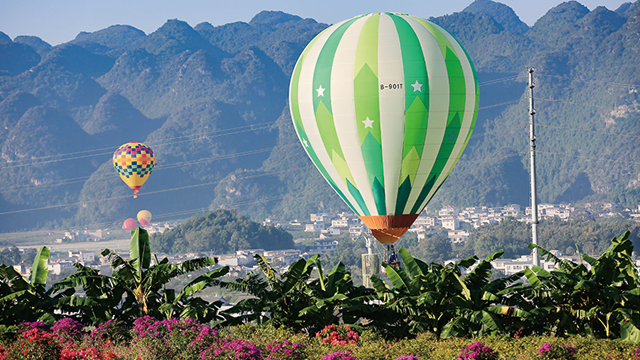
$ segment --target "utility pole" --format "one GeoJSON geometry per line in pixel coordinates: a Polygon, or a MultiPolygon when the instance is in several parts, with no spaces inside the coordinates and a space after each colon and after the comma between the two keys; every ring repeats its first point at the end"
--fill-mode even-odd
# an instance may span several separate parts
{"type": "MultiPolygon", "coordinates": [[[[530,122],[529,121],[530,129],[530,172],[531,194],[531,218],[532,238],[532,242],[534,245],[538,245],[537,236],[538,212],[537,201],[536,178],[535,157],[536,138],[534,126],[534,117],[535,113],[534,104],[533,87],[534,89],[533,76],[534,68],[529,68],[528,86],[530,90],[529,108],[530,122]]],[[[533,266],[539,266],[538,248],[533,250],[533,266]]]]}
{"type": "Polygon", "coordinates": [[[367,232],[363,232],[364,237],[367,250],[367,254],[361,254],[362,264],[363,284],[365,287],[372,288],[373,286],[370,279],[371,275],[380,276],[380,256],[372,252],[373,243],[374,239],[372,235],[367,232]]]}

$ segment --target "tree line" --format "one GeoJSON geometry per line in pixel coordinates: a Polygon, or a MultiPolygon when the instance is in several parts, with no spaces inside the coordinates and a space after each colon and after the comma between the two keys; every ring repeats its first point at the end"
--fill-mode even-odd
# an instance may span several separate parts
{"type": "Polygon", "coordinates": [[[140,228],[132,232],[129,260],[107,249],[103,251],[114,270],[110,277],[80,264],[75,265],[77,272],[46,289],[48,250],[45,246],[38,251],[29,279],[25,279],[10,266],[0,265],[0,325],[7,326],[37,320],[52,323],[62,316],[72,317],[86,325],[97,325],[113,319],[130,324],[137,318],[148,315],[160,319],[188,317],[221,325],[233,325],[250,322],[270,324],[312,334],[331,324],[343,323],[374,330],[388,338],[414,337],[421,333],[430,332],[442,338],[490,335],[529,335],[580,336],[640,341],[640,280],[632,258],[633,246],[629,231],[611,240],[608,248],[596,258],[582,252],[578,263],[559,259],[543,248],[529,244],[528,249],[538,248],[543,256],[557,265],[552,272],[535,266],[508,277],[492,278],[491,262],[505,254],[502,249],[482,259],[470,256],[449,264],[429,263],[411,255],[404,246],[398,252],[404,265],[396,268],[383,263],[387,277],[372,276],[373,289],[355,285],[350,270],[339,261],[329,272],[320,255],[294,262],[281,276],[261,254],[254,257],[260,271],[232,281],[222,281],[230,268],[216,266],[217,258],[205,257],[172,264],[151,254],[148,233],[140,228]],[[210,303],[196,295],[200,290],[213,286],[241,291],[250,296],[222,312],[218,301],[210,303]],[[165,287],[171,279],[198,270],[207,270],[178,290],[165,287]]]}

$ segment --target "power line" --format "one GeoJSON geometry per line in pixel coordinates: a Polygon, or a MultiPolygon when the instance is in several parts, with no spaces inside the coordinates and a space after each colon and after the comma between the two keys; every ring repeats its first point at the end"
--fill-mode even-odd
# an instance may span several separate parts
{"type": "MultiPolygon", "coordinates": [[[[124,195],[109,198],[89,200],[72,203],[53,205],[36,208],[18,210],[6,212],[0,212],[0,215],[3,215],[19,213],[65,207],[83,205],[93,203],[115,200],[132,197],[129,195],[124,195]]],[[[219,184],[226,179],[222,179],[222,180],[205,183],[191,185],[154,191],[141,193],[137,196],[143,196],[150,195],[172,191],[175,191],[193,188],[217,184],[219,184]]],[[[237,180],[242,180],[259,177],[271,175],[304,169],[311,168],[310,166],[291,169],[281,171],[265,173],[241,177],[237,180]]]]}
{"type": "Polygon", "coordinates": [[[580,132],[595,133],[609,135],[613,136],[632,137],[640,137],[640,135],[622,134],[612,133],[603,131],[593,130],[589,130],[574,128],[557,126],[545,125],[537,123],[536,124],[535,126],[540,127],[544,127],[556,129],[566,130],[570,130],[580,132]]]}
{"type": "Polygon", "coordinates": [[[540,75],[536,75],[536,77],[546,77],[563,78],[573,80],[573,81],[586,83],[593,84],[597,84],[614,85],[622,87],[640,87],[640,85],[627,83],[610,82],[598,80],[588,80],[580,79],[575,77],[558,75],[552,75],[538,74],[540,75]]]}
{"type": "MultiPolygon", "coordinates": [[[[557,99],[552,99],[536,98],[537,100],[544,101],[555,102],[559,102],[576,105],[585,106],[595,107],[600,108],[612,110],[617,110],[619,109],[615,107],[598,105],[587,103],[581,103],[563,100],[557,99]]],[[[636,109],[627,109],[628,111],[639,112],[640,112],[640,110],[636,109]]]]}
{"type": "Polygon", "coordinates": [[[636,161],[631,159],[626,159],[628,160],[617,158],[618,159],[613,158],[591,157],[586,156],[582,155],[575,155],[563,153],[536,150],[539,153],[568,157],[580,158],[584,159],[595,160],[600,160],[618,162],[628,162],[637,163],[636,161]]]}
{"type": "MultiPolygon", "coordinates": [[[[105,148],[81,151],[77,152],[62,154],[51,155],[42,157],[16,160],[6,165],[10,168],[40,165],[55,162],[73,160],[95,156],[112,155],[114,151],[112,150],[118,146],[105,148]],[[82,155],[69,158],[60,159],[56,159],[45,161],[35,162],[35,160],[40,160],[71,155],[77,155],[82,153],[82,155]],[[31,163],[25,164],[15,164],[13,163],[24,162],[27,161],[32,161],[31,163]],[[102,151],[99,153],[91,154],[98,151],[102,151]],[[106,150],[111,150],[108,152],[102,152],[106,150]]],[[[259,130],[263,130],[272,126],[276,122],[269,122],[256,125],[250,125],[222,130],[215,130],[208,132],[198,134],[188,135],[165,139],[165,142],[153,142],[153,141],[146,143],[150,146],[160,146],[169,145],[191,141],[195,138],[209,139],[224,136],[259,130]],[[177,139],[184,139],[179,141],[172,141],[177,139]],[[207,135],[207,134],[215,133],[212,135],[207,135]]]]}

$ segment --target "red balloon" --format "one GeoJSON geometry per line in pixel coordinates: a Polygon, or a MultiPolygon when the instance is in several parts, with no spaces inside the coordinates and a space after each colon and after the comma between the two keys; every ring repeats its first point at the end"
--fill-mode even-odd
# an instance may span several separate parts
{"type": "Polygon", "coordinates": [[[126,230],[130,230],[134,229],[138,227],[138,224],[136,220],[132,218],[129,218],[125,220],[122,226],[122,228],[126,230]]]}

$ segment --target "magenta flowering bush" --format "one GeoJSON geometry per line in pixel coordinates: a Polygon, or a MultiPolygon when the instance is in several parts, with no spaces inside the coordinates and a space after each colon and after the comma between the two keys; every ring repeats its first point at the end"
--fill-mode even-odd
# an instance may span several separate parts
{"type": "Polygon", "coordinates": [[[197,320],[189,318],[174,318],[162,320],[158,320],[150,316],[145,316],[134,321],[134,325],[132,330],[133,336],[133,343],[138,343],[149,348],[154,359],[172,359],[175,355],[179,355],[183,360],[196,359],[200,359],[202,352],[210,347],[212,343],[217,343],[218,339],[218,332],[212,329],[207,325],[203,325],[197,320]]]}
{"type": "Polygon", "coordinates": [[[353,354],[349,351],[345,352],[339,351],[335,352],[333,352],[323,356],[320,360],[356,360],[358,359],[350,354],[353,354]]]}
{"type": "Polygon", "coordinates": [[[200,356],[202,360],[224,359],[235,360],[262,360],[263,358],[261,350],[254,344],[246,340],[240,339],[233,339],[225,338],[201,352],[200,356]]]}
{"type": "Polygon", "coordinates": [[[398,357],[394,360],[420,360],[420,359],[412,354],[404,356],[398,357]]]}
{"type": "Polygon", "coordinates": [[[575,348],[570,346],[566,346],[563,344],[557,345],[553,345],[549,343],[544,343],[538,350],[537,357],[541,359],[550,360],[568,360],[575,359],[575,348]]]}
{"type": "Polygon", "coordinates": [[[461,351],[456,357],[457,360],[491,360],[497,358],[492,348],[485,345],[479,342],[474,342],[464,347],[461,351]]]}
{"type": "Polygon", "coordinates": [[[64,318],[59,320],[52,326],[51,331],[59,337],[63,341],[67,342],[81,339],[83,334],[82,330],[84,327],[81,323],[73,319],[69,318],[64,318]]]}
{"type": "Polygon", "coordinates": [[[302,344],[292,342],[288,340],[284,340],[282,341],[276,341],[269,343],[266,347],[266,351],[267,355],[266,360],[301,360],[306,358],[306,346],[302,344]]]}

